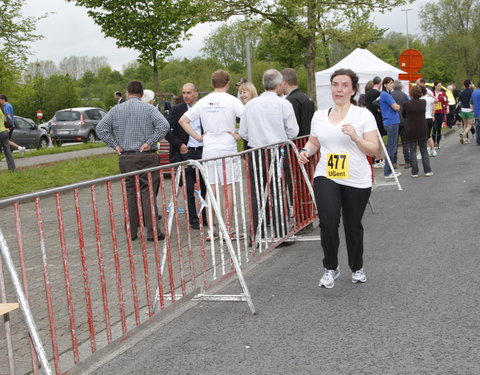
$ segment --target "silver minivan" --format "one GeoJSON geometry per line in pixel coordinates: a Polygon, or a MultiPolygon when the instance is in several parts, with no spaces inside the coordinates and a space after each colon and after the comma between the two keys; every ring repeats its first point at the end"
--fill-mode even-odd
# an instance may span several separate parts
{"type": "Polygon", "coordinates": [[[94,143],[97,139],[96,130],[96,126],[101,119],[105,116],[107,112],[100,108],[94,107],[81,107],[77,108],[73,108],[60,110],[56,112],[51,122],[50,133],[52,141],[57,144],[60,144],[64,142],[89,142],[94,143]]]}

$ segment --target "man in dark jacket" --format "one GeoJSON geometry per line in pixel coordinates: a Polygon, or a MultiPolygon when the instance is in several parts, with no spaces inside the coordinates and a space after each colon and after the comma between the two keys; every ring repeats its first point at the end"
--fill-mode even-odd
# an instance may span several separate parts
{"type": "MultiPolygon", "coordinates": [[[[314,104],[307,95],[298,88],[298,79],[296,71],[290,68],[287,68],[282,71],[283,80],[282,84],[283,90],[287,100],[291,102],[299,128],[298,137],[310,135],[311,125],[311,121],[315,111],[314,104]]],[[[299,198],[295,201],[296,207],[296,220],[298,223],[302,221],[302,210],[308,218],[311,213],[307,207],[310,207],[309,202],[299,202],[299,198]]],[[[301,193],[308,190],[304,181],[299,181],[297,185],[296,197],[305,196],[301,193]]],[[[309,224],[297,233],[299,234],[306,234],[313,231],[313,224],[309,224]]],[[[312,181],[313,176],[313,170],[307,168],[307,172],[312,181]]],[[[297,142],[297,146],[303,147],[297,142]]],[[[292,187],[288,186],[289,190],[291,191],[292,187]]],[[[287,181],[291,181],[289,177],[287,181]]],[[[307,201],[311,200],[307,197],[307,201]]]]}
{"type": "Polygon", "coordinates": [[[295,114],[299,129],[298,137],[308,135],[310,136],[311,122],[314,112],[314,104],[307,95],[298,88],[298,80],[296,70],[289,68],[287,68],[282,71],[283,81],[283,90],[287,100],[290,101],[294,109],[295,114]]]}
{"type": "MultiPolygon", "coordinates": [[[[165,137],[170,144],[170,161],[173,163],[191,159],[198,160],[202,158],[203,147],[203,143],[199,142],[185,132],[178,122],[185,112],[196,103],[198,96],[198,92],[196,86],[192,83],[185,83],[182,89],[183,103],[173,106],[166,116],[171,128],[165,137]]],[[[192,167],[186,167],[186,183],[188,204],[189,220],[192,229],[200,229],[199,219],[197,213],[195,194],[196,169],[192,167]]],[[[203,133],[201,122],[198,120],[191,123],[193,127],[199,134],[203,133]]],[[[205,198],[206,188],[203,179],[200,177],[201,196],[205,198]]],[[[203,216],[203,223],[206,224],[205,210],[202,210],[203,216]]]]}

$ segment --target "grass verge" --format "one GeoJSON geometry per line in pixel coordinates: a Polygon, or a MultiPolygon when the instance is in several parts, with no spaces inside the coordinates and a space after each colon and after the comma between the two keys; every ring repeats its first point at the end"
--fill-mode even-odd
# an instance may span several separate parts
{"type": "Polygon", "coordinates": [[[86,158],[75,159],[44,166],[31,167],[27,169],[18,169],[14,172],[4,171],[0,172],[0,198],[4,198],[32,192],[66,185],[97,178],[114,175],[120,173],[118,166],[118,159],[117,155],[105,155],[103,156],[93,156],[86,158]]]}
{"type": "MultiPolygon", "coordinates": [[[[90,143],[67,146],[58,147],[56,146],[44,149],[37,150],[35,149],[30,149],[26,151],[23,157],[17,152],[14,152],[13,155],[15,159],[20,158],[24,158],[38,156],[55,154],[76,151],[95,148],[99,148],[106,147],[106,144],[103,142],[99,142],[97,143],[90,143]]],[[[5,155],[0,153],[0,160],[4,159],[5,155]]]]}

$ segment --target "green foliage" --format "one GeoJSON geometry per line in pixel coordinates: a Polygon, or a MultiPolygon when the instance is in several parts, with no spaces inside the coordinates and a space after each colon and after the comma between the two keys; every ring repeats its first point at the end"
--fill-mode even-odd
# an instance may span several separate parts
{"type": "Polygon", "coordinates": [[[5,198],[15,195],[28,193],[40,190],[62,186],[88,180],[114,175],[119,173],[118,162],[118,157],[114,155],[106,156],[93,156],[86,158],[65,161],[49,166],[41,166],[20,170],[14,172],[4,171],[0,172],[0,198],[5,198]]]}
{"type": "Polygon", "coordinates": [[[35,32],[37,21],[45,17],[44,16],[36,17],[26,17],[22,16],[22,10],[25,0],[0,0],[0,8],[1,6],[0,18],[0,87],[13,80],[26,64],[28,56],[31,54],[28,45],[30,42],[42,39],[42,36],[36,35],[35,32]]]}
{"type": "Polygon", "coordinates": [[[426,70],[430,74],[446,74],[454,75],[459,82],[467,78],[475,79],[479,77],[480,65],[480,31],[480,2],[472,0],[440,0],[430,2],[425,5],[420,13],[421,17],[430,21],[423,24],[425,35],[425,43],[429,48],[428,55],[435,67],[430,71],[426,70]],[[442,61],[449,61],[448,67],[442,61]]]}
{"type": "Polygon", "coordinates": [[[181,41],[189,37],[188,30],[201,21],[201,16],[205,7],[205,3],[201,1],[183,0],[168,0],[164,1],[148,0],[139,1],[135,0],[66,0],[88,9],[88,13],[101,28],[105,36],[116,39],[116,45],[120,48],[129,48],[137,50],[139,54],[138,60],[153,69],[155,90],[158,90],[158,70],[161,66],[165,58],[171,55],[173,50],[180,46],[181,41]]]}

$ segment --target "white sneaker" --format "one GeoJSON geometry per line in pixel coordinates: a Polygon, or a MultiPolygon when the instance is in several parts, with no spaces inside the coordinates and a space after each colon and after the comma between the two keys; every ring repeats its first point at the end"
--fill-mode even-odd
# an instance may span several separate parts
{"type": "Polygon", "coordinates": [[[376,168],[384,168],[385,165],[383,160],[381,160],[373,164],[373,167],[376,168]]]}
{"type": "Polygon", "coordinates": [[[367,280],[366,276],[364,272],[363,268],[359,270],[356,270],[358,271],[352,273],[352,283],[356,283],[360,282],[361,283],[365,283],[367,280]]]}
{"type": "Polygon", "coordinates": [[[18,150],[20,154],[20,156],[22,156],[23,157],[25,153],[26,148],[21,146],[18,146],[18,150]]]}
{"type": "Polygon", "coordinates": [[[392,173],[386,176],[383,177],[386,179],[390,179],[396,177],[394,176],[398,177],[403,173],[399,172],[394,172],[396,173],[392,173]]]}
{"type": "Polygon", "coordinates": [[[334,280],[336,280],[340,275],[340,270],[338,266],[336,270],[331,270],[325,269],[324,273],[321,279],[320,278],[319,286],[322,287],[322,286],[328,289],[333,288],[334,284],[334,280]]]}
{"type": "Polygon", "coordinates": [[[434,173],[433,172],[429,172],[425,174],[425,176],[430,177],[434,175],[434,173]]]}
{"type": "Polygon", "coordinates": [[[437,151],[436,153],[435,149],[429,149],[428,152],[429,156],[434,157],[438,156],[437,155],[437,151]]]}

